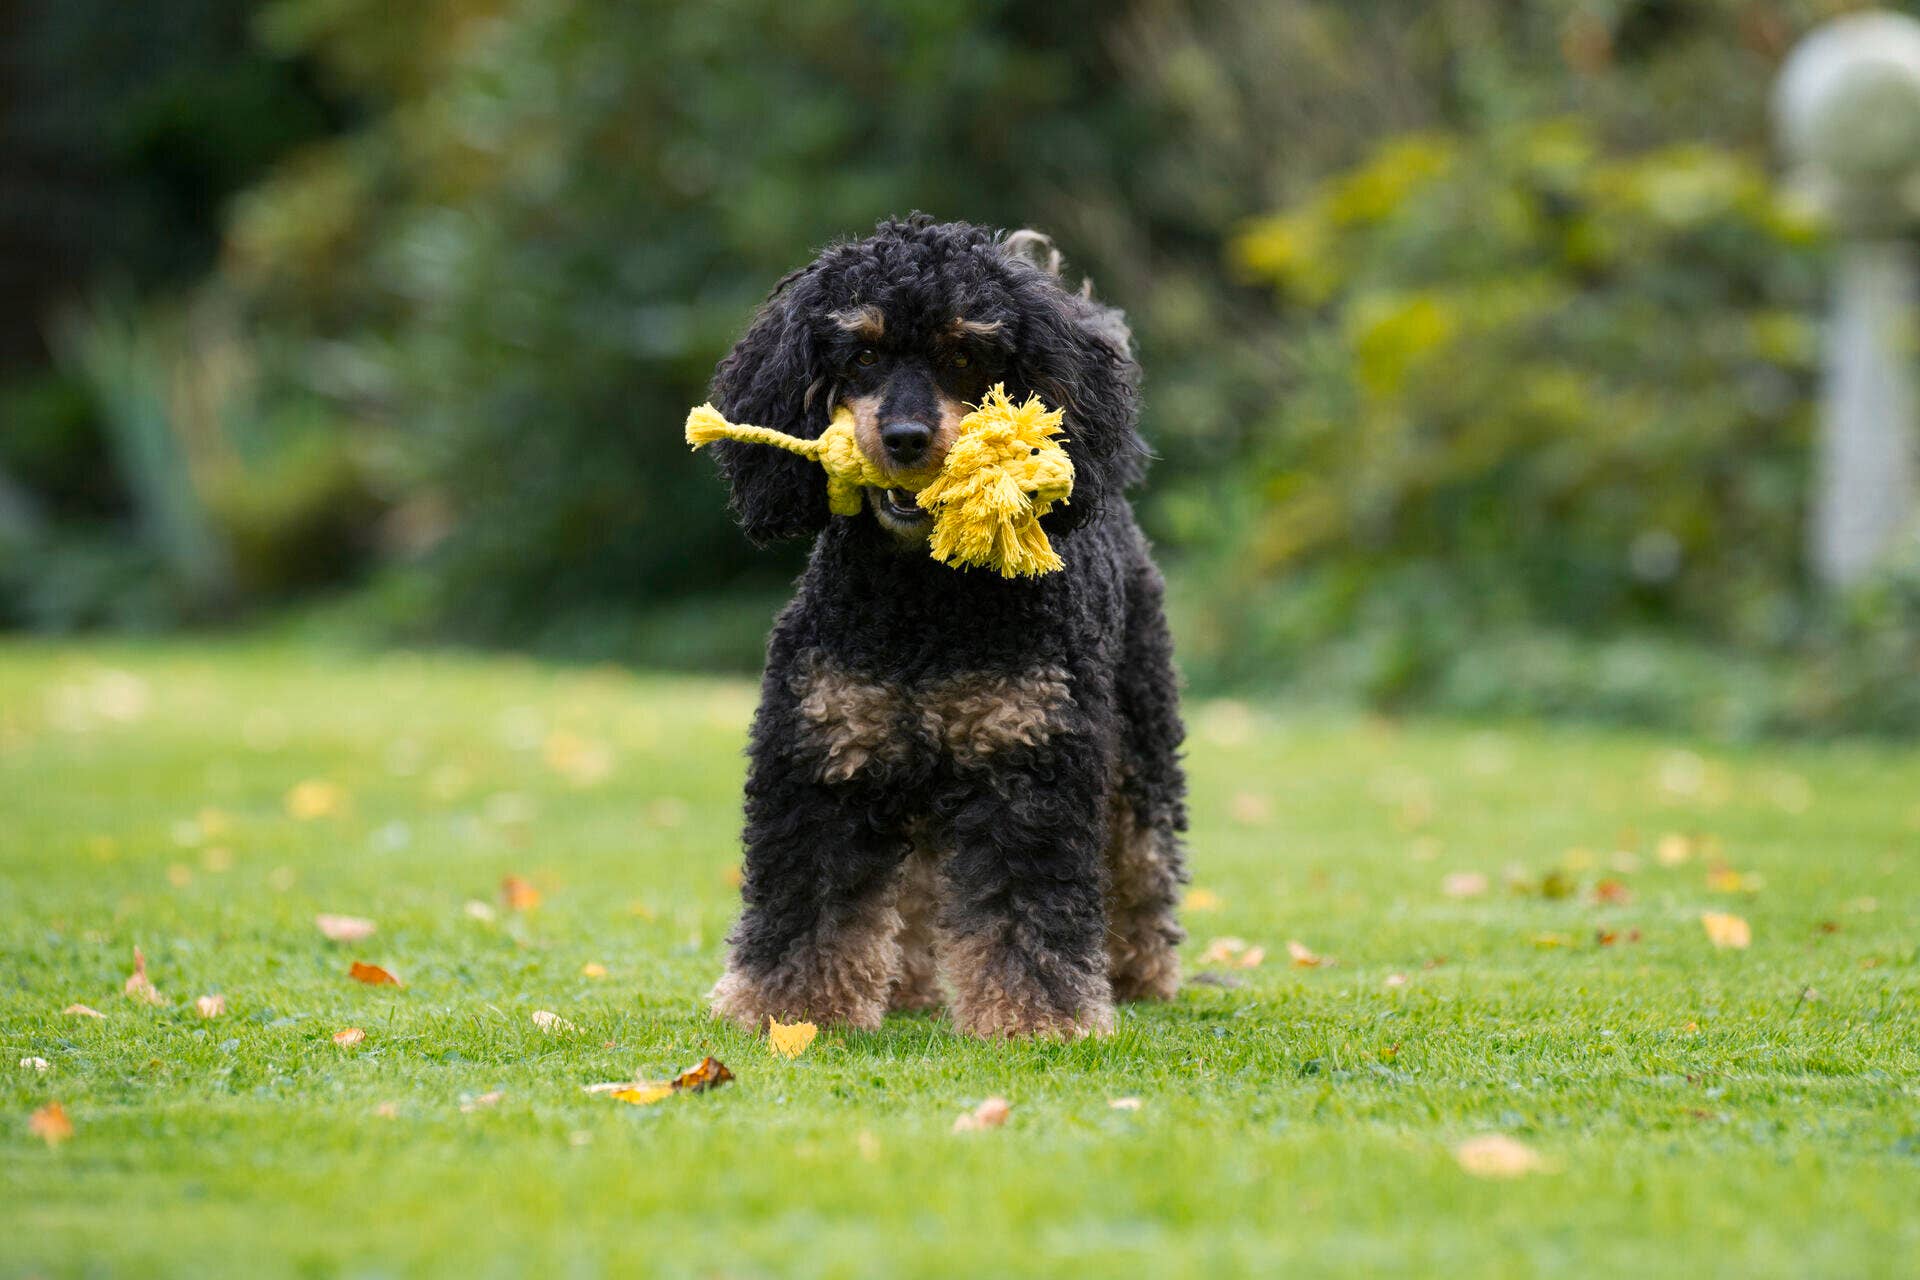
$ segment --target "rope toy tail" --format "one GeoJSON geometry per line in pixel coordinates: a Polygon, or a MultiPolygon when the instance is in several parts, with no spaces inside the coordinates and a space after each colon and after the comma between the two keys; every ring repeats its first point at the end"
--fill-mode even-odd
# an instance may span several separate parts
{"type": "MultiPolygon", "coordinates": [[[[934,480],[917,491],[917,503],[933,517],[930,550],[934,559],[954,567],[980,566],[997,570],[1003,577],[1038,576],[1064,567],[1038,521],[1072,494],[1073,466],[1061,442],[1063,411],[1049,409],[1034,395],[1016,407],[996,383],[959,425],[959,433],[934,480]]],[[[888,488],[893,478],[876,467],[858,448],[852,412],[842,405],[821,437],[809,440],[759,426],[730,423],[708,403],[689,412],[684,433],[693,449],[720,440],[769,445],[818,461],[828,473],[829,510],[838,515],[859,514],[863,487],[888,488]]]]}

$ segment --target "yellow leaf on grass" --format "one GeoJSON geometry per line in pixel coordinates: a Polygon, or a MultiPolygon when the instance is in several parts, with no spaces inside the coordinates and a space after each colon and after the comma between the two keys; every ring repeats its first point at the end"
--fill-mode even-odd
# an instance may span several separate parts
{"type": "Polygon", "coordinates": [[[988,1098],[971,1111],[956,1118],[951,1131],[957,1133],[975,1131],[1002,1127],[1010,1114],[1011,1104],[1005,1099],[997,1096],[988,1098]]]}
{"type": "Polygon", "coordinates": [[[372,920],[353,916],[323,913],[315,915],[315,924],[324,937],[334,942],[356,942],[365,940],[376,932],[376,925],[372,920]]]}
{"type": "Polygon", "coordinates": [[[1694,841],[1686,835],[1678,833],[1669,833],[1660,838],[1656,847],[1656,858],[1663,866],[1676,866],[1686,862],[1694,855],[1694,841]]]}
{"type": "Polygon", "coordinates": [[[350,1047],[358,1044],[365,1040],[366,1034],[363,1029],[355,1027],[349,1027],[333,1033],[332,1039],[335,1044],[344,1047],[350,1047]]]}
{"type": "Polygon", "coordinates": [[[307,779],[296,784],[286,793],[285,806],[289,816],[301,821],[310,821],[339,813],[344,804],[347,793],[338,784],[322,779],[307,779]]]}
{"type": "Polygon", "coordinates": [[[655,1082],[638,1082],[628,1087],[612,1091],[610,1095],[613,1099],[635,1105],[648,1105],[672,1096],[675,1091],[671,1084],[655,1082]]]}
{"type": "Polygon", "coordinates": [[[531,1015],[531,1019],[537,1028],[547,1034],[578,1032],[577,1026],[553,1012],[544,1010],[536,1010],[531,1015]]]}
{"type": "Polygon", "coordinates": [[[777,1055],[789,1059],[796,1058],[808,1048],[815,1038],[818,1028],[813,1022],[799,1022],[792,1024],[783,1024],[769,1016],[768,1041],[770,1050],[777,1055]]]}
{"type": "Polygon", "coordinates": [[[1494,1134],[1474,1138],[1460,1144],[1453,1153],[1464,1172],[1476,1177],[1508,1179],[1546,1170],[1547,1164],[1533,1149],[1510,1137],[1494,1134]]]}
{"type": "Polygon", "coordinates": [[[57,1101],[51,1101],[32,1113],[29,1120],[28,1128],[30,1135],[41,1138],[50,1148],[74,1137],[74,1127],[62,1104],[57,1101]]]}
{"type": "Polygon", "coordinates": [[[75,1003],[66,1007],[62,1012],[67,1015],[80,1016],[98,1019],[104,1019],[105,1015],[98,1011],[84,1004],[75,1003]]]}
{"type": "Polygon", "coordinates": [[[583,965],[581,971],[582,976],[594,979],[604,978],[609,974],[605,966],[596,962],[590,962],[583,965]]]}
{"type": "Polygon", "coordinates": [[[1706,912],[1699,918],[1711,944],[1718,948],[1744,949],[1751,945],[1752,937],[1750,924],[1742,917],[1726,913],[1706,912]]]}
{"type": "Polygon", "coordinates": [[[1185,909],[1191,911],[1216,911],[1222,906],[1222,899],[1210,889],[1195,887],[1186,892],[1183,904],[1185,909]]]}

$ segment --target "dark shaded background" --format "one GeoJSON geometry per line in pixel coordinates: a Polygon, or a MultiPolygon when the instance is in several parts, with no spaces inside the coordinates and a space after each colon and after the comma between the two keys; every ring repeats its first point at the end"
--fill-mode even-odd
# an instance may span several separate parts
{"type": "Polygon", "coordinates": [[[754,553],[727,524],[717,481],[677,440],[684,411],[767,287],[824,243],[908,210],[1045,231],[1133,319],[1148,377],[1147,431],[1161,457],[1140,505],[1172,577],[1184,664],[1195,683],[1481,712],[1571,714],[1752,733],[1920,724],[1920,570],[1909,555],[1848,599],[1823,598],[1806,580],[1802,550],[1825,235],[1768,174],[1766,96],[1778,64],[1801,31],[1850,5],[1798,0],[1399,0],[1086,4],[473,2],[14,0],[0,19],[0,624],[49,632],[269,623],[357,641],[468,642],[653,664],[749,668],[799,552],[754,553]]]}

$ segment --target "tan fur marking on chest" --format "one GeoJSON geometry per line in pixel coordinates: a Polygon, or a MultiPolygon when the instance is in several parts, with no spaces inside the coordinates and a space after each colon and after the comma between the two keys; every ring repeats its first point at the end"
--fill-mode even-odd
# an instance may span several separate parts
{"type": "Polygon", "coordinates": [[[930,689],[920,711],[923,726],[958,762],[976,762],[1013,746],[1030,747],[1041,745],[1063,726],[1065,713],[1072,703],[1067,672],[1051,667],[1016,676],[982,674],[962,677],[938,683],[930,689]]]}
{"type": "Polygon", "coordinates": [[[808,727],[805,745],[823,760],[819,776],[825,781],[847,781],[874,760],[893,761],[904,755],[910,741],[901,698],[895,690],[878,682],[863,680],[816,660],[804,665],[794,684],[799,713],[808,727]]]}

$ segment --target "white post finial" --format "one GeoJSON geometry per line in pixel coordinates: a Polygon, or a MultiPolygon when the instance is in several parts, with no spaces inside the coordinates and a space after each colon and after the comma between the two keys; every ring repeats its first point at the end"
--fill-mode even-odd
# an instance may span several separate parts
{"type": "Polygon", "coordinates": [[[1920,220],[1920,22],[1895,13],[1868,12],[1837,19],[1814,31],[1791,53],[1774,94],[1778,127],[1798,182],[1822,204],[1843,236],[1832,320],[1827,333],[1821,438],[1812,542],[1813,563],[1823,582],[1840,587],[1859,580],[1901,537],[1910,535],[1917,491],[1914,421],[1920,402],[1915,383],[1915,306],[1920,303],[1920,285],[1907,235],[1920,220]]]}

